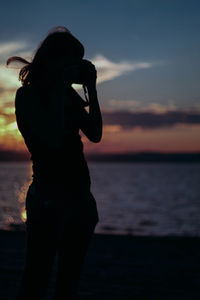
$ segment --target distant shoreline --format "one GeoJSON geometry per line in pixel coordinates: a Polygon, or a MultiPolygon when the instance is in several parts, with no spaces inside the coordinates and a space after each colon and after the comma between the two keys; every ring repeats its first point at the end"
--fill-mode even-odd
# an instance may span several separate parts
{"type": "MultiPolygon", "coordinates": [[[[115,153],[104,153],[100,154],[90,153],[84,153],[87,161],[104,162],[156,162],[172,162],[176,163],[180,162],[189,163],[200,163],[200,152],[193,152],[195,153],[187,152],[183,153],[165,152],[142,151],[140,152],[133,152],[117,154],[115,153]]],[[[30,161],[30,154],[26,151],[27,152],[11,151],[4,151],[0,150],[0,161],[30,161]]]]}
{"type": "Polygon", "coordinates": [[[160,162],[176,162],[174,163],[181,162],[191,162],[196,163],[200,162],[200,153],[172,153],[150,152],[139,152],[141,153],[137,153],[115,154],[106,154],[98,155],[94,154],[86,155],[87,160],[89,161],[110,162],[136,162],[134,163],[141,162],[155,162],[153,163],[160,162]]]}

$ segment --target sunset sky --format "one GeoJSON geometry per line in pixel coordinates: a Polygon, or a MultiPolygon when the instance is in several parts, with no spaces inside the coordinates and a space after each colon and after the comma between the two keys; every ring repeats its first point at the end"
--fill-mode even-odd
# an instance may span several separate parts
{"type": "MultiPolygon", "coordinates": [[[[17,1],[11,3],[7,1],[1,2],[0,59],[0,150],[24,150],[25,146],[15,122],[14,99],[16,90],[21,84],[18,79],[19,69],[11,65],[8,69],[5,65],[7,58],[13,55],[18,55],[30,60],[35,50],[51,28],[58,25],[66,26],[83,44],[85,48],[85,58],[90,60],[95,64],[97,71],[97,89],[99,102],[102,113],[104,127],[102,141],[96,144],[91,142],[81,133],[85,148],[85,152],[106,153],[114,153],[142,151],[192,152],[200,150],[200,36],[199,32],[200,24],[200,1],[168,0],[169,1],[140,0],[110,1],[82,0],[67,1],[37,0],[35,1],[17,1]]],[[[76,90],[84,97],[79,85],[73,85],[76,90]]]]}

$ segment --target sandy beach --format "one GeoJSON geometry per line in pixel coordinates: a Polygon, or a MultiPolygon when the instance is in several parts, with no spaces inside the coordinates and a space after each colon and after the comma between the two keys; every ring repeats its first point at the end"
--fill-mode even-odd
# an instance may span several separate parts
{"type": "MultiPolygon", "coordinates": [[[[195,300],[200,299],[200,238],[196,237],[142,237],[127,235],[94,234],[84,264],[79,287],[79,294],[80,300],[108,300],[144,299],[151,300],[164,299],[175,300],[195,300]]],[[[0,230],[0,300],[14,300],[20,281],[23,272],[25,244],[25,232],[21,231],[6,231],[0,230]]],[[[55,281],[56,259],[55,262],[45,300],[50,300],[53,294],[55,281]]]]}

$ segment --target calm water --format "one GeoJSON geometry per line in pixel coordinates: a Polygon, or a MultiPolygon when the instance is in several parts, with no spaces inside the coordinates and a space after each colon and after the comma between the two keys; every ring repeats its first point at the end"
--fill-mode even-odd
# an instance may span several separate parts
{"type": "MultiPolygon", "coordinates": [[[[162,163],[158,164],[152,163],[100,163],[88,162],[92,183],[91,190],[96,200],[100,221],[96,227],[95,232],[132,234],[137,235],[152,235],[156,236],[165,235],[177,235],[200,236],[200,165],[196,164],[184,164],[162,163]]],[[[31,181],[32,170],[30,162],[0,162],[0,229],[5,229],[9,230],[18,229],[24,229],[24,223],[26,216],[24,207],[24,203],[28,186],[31,181]]]]}

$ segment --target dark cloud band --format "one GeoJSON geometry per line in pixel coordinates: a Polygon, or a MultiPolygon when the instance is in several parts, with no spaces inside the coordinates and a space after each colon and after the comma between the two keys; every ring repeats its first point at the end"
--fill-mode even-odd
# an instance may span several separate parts
{"type": "Polygon", "coordinates": [[[102,113],[103,121],[104,125],[120,125],[124,129],[130,129],[134,127],[139,126],[143,128],[151,128],[168,127],[172,127],[178,123],[195,124],[200,124],[200,112],[187,112],[179,111],[167,112],[160,114],[153,113],[149,112],[131,112],[123,111],[109,112],[103,111],[102,113]]]}

